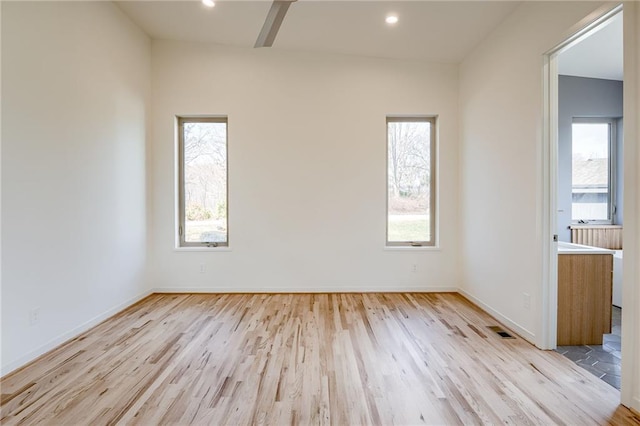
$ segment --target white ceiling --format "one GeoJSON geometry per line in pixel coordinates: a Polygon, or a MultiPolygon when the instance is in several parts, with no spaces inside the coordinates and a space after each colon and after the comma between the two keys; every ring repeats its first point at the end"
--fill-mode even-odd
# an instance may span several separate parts
{"type": "Polygon", "coordinates": [[[597,32],[558,56],[558,68],[559,74],[565,75],[596,78],[612,80],[623,80],[623,24],[622,13],[619,13],[597,32]]]}
{"type": "MultiPolygon", "coordinates": [[[[509,14],[520,4],[514,1],[349,1],[301,0],[292,4],[272,48],[316,52],[327,52],[390,58],[419,59],[449,63],[458,63],[509,14]],[[393,26],[386,24],[383,19],[390,12],[398,14],[399,22],[393,26]]],[[[253,47],[271,5],[271,1],[218,1],[213,9],[208,9],[198,1],[122,1],[117,3],[126,14],[154,39],[203,42],[242,47],[253,47]]]]}

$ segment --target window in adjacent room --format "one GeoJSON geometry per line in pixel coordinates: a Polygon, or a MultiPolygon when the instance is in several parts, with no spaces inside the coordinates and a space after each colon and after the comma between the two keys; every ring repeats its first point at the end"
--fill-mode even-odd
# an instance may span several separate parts
{"type": "Polygon", "coordinates": [[[435,220],[435,156],[435,133],[436,117],[387,117],[387,246],[435,246],[436,237],[435,220]]]}
{"type": "Polygon", "coordinates": [[[615,164],[613,156],[615,136],[615,119],[579,119],[575,118],[572,125],[572,222],[577,223],[589,222],[594,223],[612,224],[615,210],[614,197],[615,192],[614,188],[615,164]]]}
{"type": "Polygon", "coordinates": [[[178,143],[179,171],[178,175],[179,211],[178,237],[180,247],[207,247],[228,246],[228,201],[227,190],[228,186],[227,153],[227,117],[178,117],[178,143]]]}

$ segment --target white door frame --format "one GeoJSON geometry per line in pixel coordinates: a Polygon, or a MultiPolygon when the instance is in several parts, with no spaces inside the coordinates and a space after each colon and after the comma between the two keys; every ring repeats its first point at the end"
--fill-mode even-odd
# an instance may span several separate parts
{"type": "Polygon", "coordinates": [[[555,349],[557,340],[557,242],[554,237],[557,233],[557,182],[558,166],[557,162],[558,142],[558,72],[557,67],[558,55],[572,47],[599,30],[601,25],[614,16],[622,11],[622,5],[601,7],[571,30],[571,35],[544,55],[544,99],[543,166],[543,186],[544,190],[543,209],[543,230],[544,234],[542,251],[543,255],[543,273],[544,281],[542,289],[542,321],[541,336],[538,342],[538,346],[543,349],[555,349]]]}
{"type": "Polygon", "coordinates": [[[624,256],[627,261],[623,263],[623,296],[625,304],[622,316],[622,370],[621,403],[640,412],[640,349],[640,281],[640,267],[637,262],[640,257],[640,175],[638,168],[640,164],[640,128],[638,123],[640,119],[640,78],[638,74],[640,70],[640,37],[639,4],[635,1],[624,2],[624,75],[623,108],[624,116],[629,118],[624,123],[624,217],[623,237],[624,241],[624,256]]]}
{"type": "MultiPolygon", "coordinates": [[[[557,243],[554,238],[557,233],[557,196],[558,106],[558,83],[557,56],[597,31],[599,26],[623,10],[622,4],[608,4],[595,11],[571,29],[565,39],[544,55],[543,161],[542,167],[543,175],[542,225],[543,237],[542,255],[543,263],[543,281],[541,291],[541,319],[537,346],[543,349],[555,349],[557,345],[557,243]]],[[[637,175],[635,171],[638,155],[636,118],[637,114],[635,79],[637,70],[636,53],[638,46],[634,34],[636,34],[635,5],[628,2],[623,5],[626,12],[624,18],[625,35],[624,40],[625,60],[624,109],[623,115],[630,118],[625,121],[625,173],[625,223],[624,227],[625,249],[625,258],[631,259],[624,264],[624,298],[632,303],[625,304],[622,328],[624,333],[622,374],[621,403],[638,409],[640,402],[635,394],[633,378],[638,375],[638,365],[631,360],[640,358],[639,340],[634,334],[640,308],[636,299],[640,282],[639,271],[632,259],[638,259],[639,244],[638,201],[636,193],[637,175]]]]}

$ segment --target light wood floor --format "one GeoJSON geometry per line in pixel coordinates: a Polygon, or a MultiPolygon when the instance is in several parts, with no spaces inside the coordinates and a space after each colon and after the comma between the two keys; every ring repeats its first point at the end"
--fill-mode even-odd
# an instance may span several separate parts
{"type": "Polygon", "coordinates": [[[486,328],[497,322],[456,294],[373,294],[185,295],[153,295],[0,381],[2,395],[0,422],[4,424],[231,424],[324,424],[347,425],[374,424],[575,424],[640,424],[640,419],[619,405],[619,392],[555,352],[539,351],[521,339],[502,339],[486,328]]]}

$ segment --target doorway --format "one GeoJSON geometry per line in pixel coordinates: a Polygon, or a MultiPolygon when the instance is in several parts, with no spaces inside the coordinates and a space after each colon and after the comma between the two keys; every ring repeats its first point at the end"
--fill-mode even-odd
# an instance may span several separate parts
{"type": "Polygon", "coordinates": [[[549,143],[548,154],[549,227],[555,236],[549,245],[549,264],[546,272],[550,282],[546,300],[550,301],[545,314],[550,319],[546,332],[546,349],[555,349],[618,390],[621,385],[622,334],[620,297],[612,301],[612,294],[621,295],[622,267],[614,277],[616,288],[605,271],[600,278],[588,280],[566,273],[569,259],[580,259],[581,265],[607,259],[604,269],[613,269],[614,254],[622,260],[622,239],[608,239],[615,233],[621,237],[623,224],[622,206],[624,185],[623,172],[623,52],[622,5],[604,13],[547,55],[546,112],[549,143]],[[587,281],[597,289],[583,292],[587,281]],[[586,335],[586,328],[597,330],[590,336],[586,335]],[[576,243],[587,247],[577,251],[576,243]],[[566,328],[572,329],[570,339],[566,328]]]}

